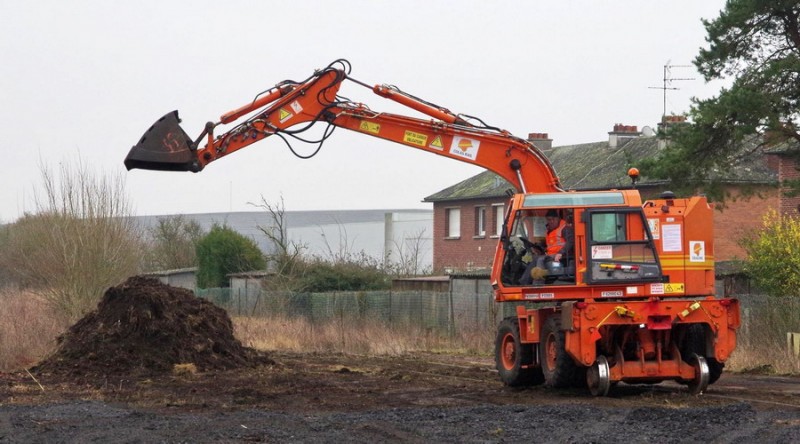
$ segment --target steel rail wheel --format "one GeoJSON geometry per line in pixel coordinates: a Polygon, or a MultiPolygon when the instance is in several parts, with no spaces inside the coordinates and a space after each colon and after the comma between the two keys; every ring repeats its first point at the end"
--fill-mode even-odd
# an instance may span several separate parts
{"type": "Polygon", "coordinates": [[[687,327],[685,341],[681,350],[682,357],[686,362],[690,362],[692,354],[695,353],[705,358],[707,364],[709,368],[709,385],[715,383],[720,377],[723,371],[725,364],[717,361],[713,355],[709,356],[707,352],[707,335],[711,334],[709,330],[700,324],[693,324],[687,327]]]}
{"type": "Polygon", "coordinates": [[[695,379],[688,383],[688,388],[690,393],[695,395],[700,394],[706,390],[709,384],[710,378],[710,372],[708,364],[705,358],[695,353],[692,356],[688,362],[695,368],[695,379]]]}
{"type": "Polygon", "coordinates": [[[607,396],[611,387],[610,374],[610,369],[607,358],[604,356],[600,355],[592,366],[588,368],[586,373],[587,379],[587,384],[590,391],[593,396],[607,396]]]}

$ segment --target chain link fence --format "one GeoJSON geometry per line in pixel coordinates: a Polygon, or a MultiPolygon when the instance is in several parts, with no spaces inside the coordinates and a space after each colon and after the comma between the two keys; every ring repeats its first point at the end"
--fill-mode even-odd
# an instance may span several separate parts
{"type": "Polygon", "coordinates": [[[430,291],[377,291],[310,293],[272,292],[254,288],[246,289],[215,288],[195,290],[198,296],[208,299],[227,310],[233,316],[270,316],[303,317],[314,323],[346,319],[356,323],[360,320],[381,321],[389,325],[413,325],[429,330],[455,333],[463,329],[485,329],[492,332],[501,318],[515,312],[514,304],[497,304],[490,293],[438,292],[430,291]]]}
{"type": "MultiPolygon", "coordinates": [[[[476,286],[469,291],[457,287],[457,291],[440,292],[430,291],[380,291],[309,293],[268,292],[258,288],[220,288],[197,290],[197,294],[228,310],[234,316],[268,316],[303,317],[314,323],[345,320],[349,322],[370,321],[380,321],[390,325],[402,326],[409,325],[453,334],[467,330],[478,330],[493,331],[503,317],[515,315],[516,303],[495,303],[491,292],[482,287],[476,286]]],[[[740,300],[742,324],[737,336],[740,346],[757,346],[761,344],[778,344],[797,340],[793,333],[800,335],[800,300],[791,298],[778,298],[756,293],[743,293],[735,296],[740,300]]]]}
{"type": "Polygon", "coordinates": [[[800,334],[800,299],[788,297],[776,297],[753,293],[748,293],[735,296],[740,300],[742,325],[738,333],[738,340],[741,345],[755,347],[766,344],[779,344],[785,341],[791,342],[793,337],[791,333],[800,334]]]}

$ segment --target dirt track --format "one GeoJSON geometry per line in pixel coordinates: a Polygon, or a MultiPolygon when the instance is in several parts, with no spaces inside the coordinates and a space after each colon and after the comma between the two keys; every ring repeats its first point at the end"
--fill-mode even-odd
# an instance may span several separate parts
{"type": "Polygon", "coordinates": [[[800,379],[726,374],[702,396],[689,396],[680,385],[630,386],[619,384],[609,398],[592,398],[580,391],[554,391],[538,387],[521,390],[506,389],[498,380],[489,359],[426,355],[411,357],[373,357],[272,353],[275,365],[193,374],[133,378],[57,377],[41,381],[44,391],[25,373],[2,375],[0,394],[0,442],[274,442],[278,441],[351,442],[399,441],[408,442],[510,442],[514,441],[559,442],[800,442],[800,379]]]}

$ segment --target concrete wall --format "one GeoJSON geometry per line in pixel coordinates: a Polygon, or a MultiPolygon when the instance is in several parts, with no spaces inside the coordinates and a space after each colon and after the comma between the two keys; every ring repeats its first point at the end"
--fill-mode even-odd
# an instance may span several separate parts
{"type": "Polygon", "coordinates": [[[190,268],[192,269],[169,270],[150,274],[148,275],[158,279],[165,284],[175,287],[185,288],[193,291],[197,288],[196,281],[196,268],[190,268]]]}
{"type": "Polygon", "coordinates": [[[237,295],[257,297],[261,293],[263,276],[258,277],[231,277],[229,281],[232,295],[237,295]]]}

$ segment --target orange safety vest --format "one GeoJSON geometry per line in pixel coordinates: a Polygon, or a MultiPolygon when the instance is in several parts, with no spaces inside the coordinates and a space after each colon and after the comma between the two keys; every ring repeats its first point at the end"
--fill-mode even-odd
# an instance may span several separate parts
{"type": "Polygon", "coordinates": [[[566,239],[563,237],[562,232],[566,225],[566,221],[562,219],[557,227],[553,230],[547,233],[546,238],[546,243],[547,247],[546,252],[547,255],[554,255],[559,253],[566,243],[566,239]]]}

